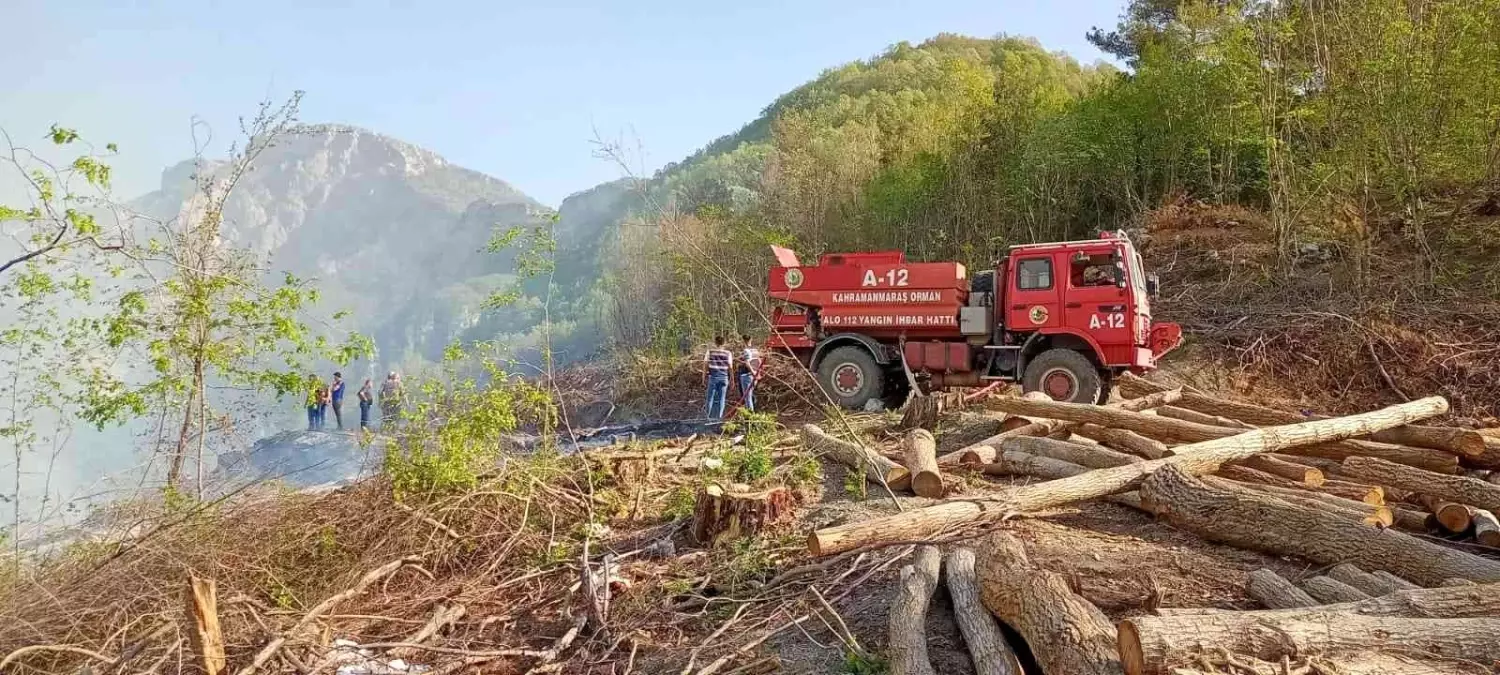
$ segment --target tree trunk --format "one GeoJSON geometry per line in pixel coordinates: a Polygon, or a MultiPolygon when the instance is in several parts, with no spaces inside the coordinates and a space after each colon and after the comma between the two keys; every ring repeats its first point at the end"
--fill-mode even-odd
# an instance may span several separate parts
{"type": "Polygon", "coordinates": [[[1271,662],[1313,656],[1346,656],[1363,652],[1395,652],[1409,655],[1424,652],[1448,658],[1490,663],[1500,657],[1500,641],[1492,638],[1500,626],[1500,619],[1441,619],[1369,616],[1331,611],[1326,607],[1281,611],[1272,619],[1262,612],[1236,612],[1158,617],[1134,617],[1119,624],[1119,652],[1128,675],[1152,675],[1168,673],[1168,664],[1188,661],[1196,654],[1225,651],[1271,662]]]}
{"type": "Polygon", "coordinates": [[[1380,527],[1392,527],[1395,523],[1395,517],[1392,509],[1386,506],[1374,506],[1367,503],[1311,491],[1253,483],[1245,483],[1216,476],[1202,476],[1201,480],[1210,486],[1232,491],[1247,491],[1252,495],[1269,495],[1281,500],[1357,522],[1380,527]]]}
{"type": "Polygon", "coordinates": [[[1262,568],[1250,573],[1247,580],[1246,592],[1252,598],[1268,609],[1289,609],[1314,606],[1320,603],[1315,599],[1272,570],[1262,568]]]}
{"type": "Polygon", "coordinates": [[[1385,504],[1384,495],[1379,487],[1353,484],[1337,481],[1325,481],[1322,486],[1315,488],[1303,483],[1243,466],[1231,465],[1223,467],[1217,472],[1218,476],[1245,483],[1260,484],[1317,493],[1329,494],[1345,499],[1362,502],[1374,506],[1381,506],[1385,504]]]}
{"type": "Polygon", "coordinates": [[[937,547],[923,546],[918,549],[914,562],[901,568],[897,592],[889,611],[888,647],[892,675],[936,675],[928,654],[925,628],[927,611],[932,594],[936,588],[940,571],[941,557],[937,547]]]}
{"type": "Polygon", "coordinates": [[[937,428],[939,416],[942,411],[941,398],[937,395],[914,393],[905,404],[902,418],[897,427],[902,430],[924,429],[931,431],[937,428]]]}
{"type": "MultiPolygon", "coordinates": [[[[1152,438],[1177,440],[1193,443],[1223,438],[1246,433],[1245,429],[1213,426],[1134,412],[1125,409],[1070,403],[1007,398],[991,401],[992,407],[1017,415],[1034,415],[1133,431],[1152,438]]],[[[1289,454],[1310,454],[1338,459],[1356,455],[1371,456],[1448,473],[1457,472],[1458,458],[1452,454],[1437,450],[1399,446],[1363,441],[1341,439],[1336,442],[1313,444],[1290,450],[1289,454]]]]}
{"type": "Polygon", "coordinates": [[[1111,447],[1148,459],[1159,459],[1173,454],[1172,450],[1164,443],[1127,430],[1108,428],[1090,424],[1081,424],[1071,429],[1072,433],[1103,443],[1111,447]]]}
{"type": "Polygon", "coordinates": [[[1002,451],[1013,451],[1051,458],[1090,468],[1108,468],[1143,462],[1141,458],[1099,446],[1091,446],[1046,438],[1028,437],[1007,438],[1001,445],[1002,451]]]}
{"type": "MultiPolygon", "coordinates": [[[[1078,426],[1062,420],[1048,419],[1044,417],[1023,426],[1002,432],[992,437],[977,442],[968,447],[939,457],[939,465],[944,466],[959,465],[976,466],[992,463],[998,454],[999,444],[1006,438],[1017,436],[1045,436],[1062,428],[1070,428],[1078,426]]],[[[1181,395],[1178,390],[1167,390],[1143,397],[1117,402],[1104,407],[1136,412],[1172,403],[1181,395]]]]}
{"type": "Polygon", "coordinates": [[[1419,583],[1435,584],[1448,577],[1460,577],[1483,581],[1500,581],[1500,563],[1398,532],[1367,526],[1314,509],[1277,499],[1214,487],[1174,467],[1163,467],[1141,485],[1142,504],[1169,523],[1210,540],[1281,555],[1297,555],[1321,564],[1354,563],[1365,569],[1383,569],[1419,583]]]}
{"type": "Polygon", "coordinates": [[[200,665],[208,675],[218,675],[226,670],[225,646],[217,613],[216,582],[211,579],[200,579],[190,573],[186,590],[187,616],[189,620],[189,637],[193,652],[198,656],[200,665]]]}
{"type": "Polygon", "coordinates": [[[893,491],[906,490],[910,484],[910,477],[908,472],[893,461],[861,445],[831,436],[814,424],[805,424],[801,427],[800,434],[805,446],[815,454],[827,454],[850,469],[863,473],[867,480],[879,484],[883,483],[893,491]]]}
{"type": "Polygon", "coordinates": [[[913,492],[919,496],[931,498],[942,498],[946,492],[936,460],[936,442],[931,433],[924,429],[913,429],[906,434],[903,440],[903,451],[904,467],[910,477],[910,481],[913,492]]]}
{"type": "Polygon", "coordinates": [[[972,444],[1005,431],[1007,422],[1017,419],[1000,413],[983,413],[965,412],[958,414],[957,419],[951,422],[942,423],[937,434],[938,452],[945,454],[968,446],[972,444]]]}
{"type": "MultiPolygon", "coordinates": [[[[1029,476],[1050,480],[1078,475],[1090,471],[1089,468],[1059,460],[1013,451],[1008,451],[1001,454],[996,463],[985,465],[983,470],[986,475],[1009,476],[1029,476]]],[[[1105,500],[1142,511],[1138,495],[1135,491],[1104,496],[1105,500]]]]}
{"type": "Polygon", "coordinates": [[[1367,457],[1351,457],[1343,460],[1343,470],[1347,475],[1370,482],[1382,484],[1491,511],[1500,509],[1500,486],[1469,477],[1440,474],[1367,457]]]}
{"type": "Polygon", "coordinates": [[[699,545],[714,546],[759,534],[766,527],[780,522],[791,515],[794,502],[791,492],[783,487],[760,492],[736,491],[717,484],[708,484],[698,491],[693,518],[693,538],[699,545]]]}
{"type": "Polygon", "coordinates": [[[1330,568],[1325,575],[1330,578],[1350,586],[1371,597],[1380,596],[1395,592],[1401,588],[1388,582],[1349,563],[1341,563],[1330,568]]]}
{"type": "Polygon", "coordinates": [[[1474,509],[1473,514],[1474,535],[1477,542],[1482,545],[1493,548],[1500,548],[1500,523],[1491,511],[1483,509],[1474,509]]]}
{"type": "Polygon", "coordinates": [[[1326,479],[1325,474],[1319,469],[1288,461],[1281,455],[1266,454],[1253,456],[1238,463],[1245,467],[1285,478],[1304,485],[1316,488],[1322,485],[1326,479]]]}
{"type": "Polygon", "coordinates": [[[1323,604],[1332,604],[1348,602],[1355,602],[1371,598],[1371,596],[1347,584],[1325,576],[1315,576],[1304,580],[1301,585],[1302,589],[1323,604]]]}
{"type": "Polygon", "coordinates": [[[1400,577],[1383,570],[1378,570],[1372,573],[1374,576],[1388,584],[1395,592],[1420,589],[1423,588],[1400,577]]]}
{"type": "Polygon", "coordinates": [[[1023,637],[1044,673],[1075,675],[1120,675],[1121,667],[1115,651],[1116,631],[1108,618],[1096,607],[1073,592],[1062,576],[1031,564],[1021,543],[1007,532],[995,532],[982,540],[976,552],[979,584],[984,605],[1023,637]]]}
{"type": "MultiPolygon", "coordinates": [[[[1413,425],[1406,425],[1370,434],[1369,439],[1377,442],[1442,450],[1456,455],[1476,456],[1483,452],[1482,433],[1457,428],[1413,425]]],[[[1189,387],[1183,387],[1183,394],[1177,406],[1254,425],[1285,425],[1326,418],[1322,416],[1309,416],[1210,397],[1189,387]]],[[[1126,372],[1117,382],[1122,392],[1132,396],[1148,395],[1170,388],[1126,372]]]]}
{"type": "Polygon", "coordinates": [[[1255,425],[1245,423],[1237,420],[1174,406],[1164,406],[1156,410],[1158,415],[1175,419],[1212,426],[1247,429],[1255,428],[1255,425]]]}
{"type": "Polygon", "coordinates": [[[1421,534],[1429,533],[1429,522],[1435,519],[1429,513],[1397,505],[1387,507],[1392,511],[1394,519],[1393,526],[1404,531],[1421,534]]]}
{"type": "Polygon", "coordinates": [[[1252,431],[1243,434],[1182,447],[1171,457],[1093,471],[1080,475],[1006,490],[991,498],[954,500],[893,515],[817,530],[809,536],[809,548],[814,555],[828,555],[875,542],[921,539],[942,530],[1002,519],[1012,513],[1034,511],[1135,489],[1154,471],[1167,466],[1175,466],[1192,473],[1210,473],[1228,462],[1257,454],[1361,434],[1447,412],[1447,402],[1438,396],[1349,417],[1252,431]]]}
{"type": "Polygon", "coordinates": [[[955,617],[971,655],[976,675],[1024,675],[1015,653],[1007,642],[995,619],[983,606],[976,569],[974,552],[967,548],[960,548],[948,554],[946,561],[946,581],[954,607],[955,617]]]}

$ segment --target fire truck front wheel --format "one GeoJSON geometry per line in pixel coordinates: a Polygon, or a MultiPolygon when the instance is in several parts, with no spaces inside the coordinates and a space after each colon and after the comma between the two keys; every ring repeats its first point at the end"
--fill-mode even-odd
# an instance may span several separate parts
{"type": "Polygon", "coordinates": [[[1023,376],[1023,390],[1027,392],[1039,391],[1058,401],[1096,404],[1103,390],[1103,379],[1098,369],[1088,358],[1076,351],[1059,348],[1042,352],[1028,363],[1023,376]]]}
{"type": "Polygon", "coordinates": [[[834,349],[822,358],[817,368],[818,382],[825,392],[840,406],[850,409],[861,409],[871,400],[882,398],[884,387],[884,372],[871,354],[863,348],[854,346],[845,346],[834,349]]]}

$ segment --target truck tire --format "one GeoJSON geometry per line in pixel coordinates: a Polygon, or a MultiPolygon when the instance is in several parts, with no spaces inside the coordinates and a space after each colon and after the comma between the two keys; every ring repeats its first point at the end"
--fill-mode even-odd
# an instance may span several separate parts
{"type": "Polygon", "coordinates": [[[847,409],[862,409],[870,400],[879,399],[883,395],[885,374],[872,355],[862,347],[844,346],[832,350],[821,359],[817,367],[818,383],[834,402],[847,409]]]}
{"type": "Polygon", "coordinates": [[[1098,401],[1103,389],[1102,377],[1096,366],[1085,355],[1070,349],[1059,348],[1046,351],[1031,359],[1024,372],[1022,383],[1024,392],[1039,391],[1058,401],[1093,404],[1098,401]]]}

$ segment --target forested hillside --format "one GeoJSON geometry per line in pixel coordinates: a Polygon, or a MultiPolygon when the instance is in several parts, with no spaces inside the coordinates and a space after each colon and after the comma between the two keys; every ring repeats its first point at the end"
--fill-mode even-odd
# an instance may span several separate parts
{"type": "MultiPolygon", "coordinates": [[[[1475,327],[1498,325],[1489,304],[1500,285],[1500,221],[1495,220],[1500,149],[1500,2],[1186,2],[1138,0],[1126,8],[1119,27],[1089,37],[1127,65],[1084,64],[1025,39],[941,35],[919,45],[897,44],[875,58],[834,68],[774,101],[758,119],[642,183],[645,205],[624,218],[610,290],[616,310],[609,324],[623,345],[673,348],[683,336],[759,327],[767,243],[790,245],[806,255],[828,250],[899,248],[915,259],[956,259],[981,268],[1010,244],[1090,235],[1100,229],[1135,228],[1169,286],[1159,312],[1187,322],[1197,342],[1232,347],[1244,365],[1262,365],[1265,350],[1307,351],[1309,343],[1358,326],[1355,341],[1332,350],[1356,360],[1358,384],[1401,392],[1401,383],[1377,381],[1368,355],[1393,362],[1389,376],[1415,390],[1493,387],[1494,366],[1467,347],[1475,327]]],[[[1339,363],[1322,363],[1342,391],[1352,386],[1339,363]]]]}

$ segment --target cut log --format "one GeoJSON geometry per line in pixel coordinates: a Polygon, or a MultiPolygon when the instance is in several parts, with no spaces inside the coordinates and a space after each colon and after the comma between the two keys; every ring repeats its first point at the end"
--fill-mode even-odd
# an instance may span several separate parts
{"type": "Polygon", "coordinates": [[[976,552],[978,577],[983,604],[1002,621],[1017,631],[1026,641],[1042,672],[1075,675],[1117,675],[1122,672],[1115,648],[1115,630],[1106,616],[1096,607],[1073,592],[1062,576],[1031,564],[1021,543],[1008,533],[996,532],[981,540],[976,552]]]}
{"type": "Polygon", "coordinates": [[[938,581],[941,559],[938,549],[932,545],[918,548],[914,563],[901,568],[897,591],[889,612],[888,648],[892,675],[936,675],[927,651],[926,616],[929,603],[938,581]]]}
{"type": "Polygon", "coordinates": [[[226,663],[224,639],[217,613],[216,582],[212,579],[202,579],[190,573],[186,589],[186,601],[190,644],[193,651],[198,657],[200,665],[208,675],[219,675],[225,671],[226,663]]]}
{"type": "MultiPolygon", "coordinates": [[[[992,406],[1010,413],[1021,415],[1035,415],[1133,431],[1156,439],[1172,439],[1192,443],[1234,436],[1248,431],[1244,429],[1205,425],[1164,417],[1133,412],[1126,409],[1072,403],[1005,398],[993,400],[992,406]]],[[[1307,454],[1338,459],[1356,455],[1371,456],[1447,473],[1455,473],[1458,467],[1458,457],[1443,451],[1341,439],[1336,442],[1313,444],[1288,450],[1289,454],[1307,454]]]]}
{"type": "Polygon", "coordinates": [[[955,618],[970,652],[976,675],[1025,675],[1015,653],[1006,640],[995,619],[983,605],[976,569],[974,552],[967,548],[959,548],[946,556],[946,581],[954,607],[955,618]]]}
{"type": "Polygon", "coordinates": [[[1255,425],[1228,418],[1173,406],[1163,406],[1155,410],[1157,414],[1165,417],[1212,426],[1247,429],[1255,428],[1255,425]]]}
{"type": "Polygon", "coordinates": [[[794,499],[790,490],[781,487],[759,492],[738,491],[716,484],[708,484],[699,490],[695,504],[692,529],[694,540],[700,545],[713,546],[757,535],[770,526],[783,521],[792,515],[794,499]]]}
{"type": "Polygon", "coordinates": [[[1351,457],[1343,460],[1343,472],[1361,480],[1382,484],[1491,511],[1500,510],[1500,487],[1482,480],[1461,476],[1440,474],[1367,457],[1351,457]]]}
{"type": "Polygon", "coordinates": [[[1500,657],[1500,640],[1493,639],[1494,631],[1500,630],[1500,619],[1445,619],[1368,616],[1330,611],[1323,607],[1277,612],[1275,618],[1268,618],[1265,612],[1229,612],[1201,615],[1147,616],[1128,619],[1120,623],[1118,637],[1120,656],[1128,675],[1155,675],[1168,673],[1169,664],[1189,661],[1198,654],[1228,652],[1279,663],[1284,659],[1387,651],[1410,655],[1425,653],[1444,658],[1489,663],[1500,657]]]}
{"type": "Polygon", "coordinates": [[[1090,424],[1082,424],[1072,428],[1071,433],[1106,444],[1116,449],[1149,459],[1157,459],[1172,455],[1172,450],[1164,443],[1127,430],[1108,428],[1090,424]]]}
{"type": "Polygon", "coordinates": [[[1474,509],[1473,516],[1474,535],[1477,542],[1482,545],[1493,548],[1500,548],[1500,523],[1491,511],[1483,509],[1474,509]]]}
{"type": "MultiPolygon", "coordinates": [[[[1483,435],[1475,431],[1448,427],[1406,425],[1370,434],[1369,439],[1377,442],[1441,450],[1460,456],[1476,456],[1483,452],[1483,435]]],[[[1285,425],[1326,418],[1322,416],[1309,416],[1211,397],[1189,387],[1183,387],[1183,394],[1176,406],[1255,425],[1285,425]]],[[[1172,388],[1153,382],[1126,372],[1118,381],[1121,391],[1131,396],[1146,395],[1172,388]]]]}
{"type": "Polygon", "coordinates": [[[1393,515],[1393,526],[1404,531],[1422,534],[1429,532],[1429,522],[1434,519],[1429,513],[1398,505],[1389,505],[1393,515]]]}
{"type": "Polygon", "coordinates": [[[1442,530],[1455,534],[1463,534],[1469,531],[1472,525],[1473,509],[1468,506],[1426,495],[1418,495],[1417,499],[1425,506],[1432,515],[1435,522],[1442,530]]]}
{"type": "Polygon", "coordinates": [[[1168,523],[1209,540],[1281,555],[1297,555],[1322,564],[1350,562],[1368,570],[1383,569],[1419,583],[1436,583],[1448,577],[1462,577],[1482,581],[1500,581],[1500,563],[1393,530],[1370,527],[1314,509],[1267,496],[1258,496],[1214,487],[1170,465],[1157,471],[1141,485],[1142,504],[1168,523]]]}
{"type": "Polygon", "coordinates": [[[1301,584],[1301,588],[1322,604],[1330,604],[1359,601],[1369,599],[1370,595],[1344,583],[1325,576],[1315,576],[1304,580],[1301,584]]]}
{"type": "Polygon", "coordinates": [[[883,482],[893,491],[903,491],[911,485],[909,473],[895,462],[861,445],[831,436],[815,424],[804,424],[799,432],[806,447],[815,454],[826,454],[852,470],[863,473],[868,481],[879,484],[883,482]]]}
{"type": "MultiPolygon", "coordinates": [[[[1090,471],[1089,468],[1059,460],[1015,451],[1006,451],[997,458],[997,462],[983,466],[983,470],[986,475],[1009,476],[1027,476],[1050,480],[1078,475],[1090,471]]],[[[1104,496],[1105,500],[1142,511],[1138,495],[1135,491],[1104,496]]]]}
{"type": "Polygon", "coordinates": [[[1200,479],[1210,486],[1233,491],[1249,490],[1253,496],[1257,493],[1273,496],[1277,499],[1321,511],[1353,521],[1380,527],[1392,527],[1395,523],[1395,515],[1388,506],[1374,506],[1367,503],[1306,490],[1251,483],[1245,483],[1215,476],[1204,476],[1200,479]]]}
{"type": "Polygon", "coordinates": [[[1175,466],[1192,473],[1210,473],[1228,462],[1263,453],[1362,434],[1446,412],[1448,403],[1440,397],[1432,397],[1346,418],[1249,431],[1235,437],[1223,438],[1178,448],[1175,456],[1089,472],[1081,475],[1010,489],[989,498],[954,500],[897,514],[818,530],[809,535],[808,546],[813,555],[828,555],[871,543],[921,539],[939,531],[1002,519],[1010,514],[1034,511],[1135,489],[1153,472],[1167,466],[1175,466]]]}
{"type": "MultiPolygon", "coordinates": [[[[1061,428],[1077,426],[1072,423],[1060,420],[1050,419],[1042,416],[1029,424],[1002,432],[992,437],[979,441],[968,447],[939,457],[940,466],[960,465],[975,466],[992,463],[998,453],[999,444],[1006,438],[1016,436],[1045,436],[1061,428]]],[[[1180,396],[1180,390],[1167,390],[1138,398],[1116,402],[1104,407],[1136,412],[1175,402],[1180,396]]]]}
{"type": "Polygon", "coordinates": [[[1342,467],[1340,460],[1304,455],[1280,454],[1276,455],[1285,461],[1315,468],[1323,472],[1325,478],[1333,478],[1337,477],[1342,467]]]}
{"type": "Polygon", "coordinates": [[[1371,597],[1385,595],[1402,589],[1390,583],[1349,563],[1342,563],[1332,567],[1326,572],[1326,576],[1354,588],[1371,597]]]}
{"type": "Polygon", "coordinates": [[[1421,589],[1422,587],[1408,581],[1400,577],[1383,570],[1378,570],[1372,573],[1372,574],[1386,583],[1396,590],[1392,592],[1421,589]]]}
{"type": "Polygon", "coordinates": [[[941,498],[946,492],[936,460],[936,441],[932,434],[924,429],[913,429],[906,434],[903,440],[903,452],[905,468],[909,474],[912,490],[919,496],[931,498],[941,498]]]}
{"type": "Polygon", "coordinates": [[[1448,579],[1444,579],[1438,586],[1444,588],[1465,587],[1474,587],[1480,585],[1471,580],[1462,578],[1450,578],[1448,579]]]}
{"type": "MultiPolygon", "coordinates": [[[[1357,602],[1318,606],[1319,611],[1339,612],[1363,615],[1423,618],[1464,618],[1491,617],[1500,614],[1500,584],[1477,584],[1469,579],[1452,578],[1443,580],[1439,587],[1401,591],[1357,602]]],[[[1161,615],[1214,614],[1232,613],[1265,617],[1271,619],[1299,615],[1300,610],[1260,610],[1247,612],[1211,608],[1190,610],[1180,609],[1168,612],[1166,608],[1160,608],[1161,615]]]]}
{"type": "Polygon", "coordinates": [[[1090,446],[1047,438],[1027,437],[1016,437],[1007,439],[1001,443],[1001,451],[1013,451],[1051,458],[1090,468],[1107,468],[1142,462],[1140,457],[1119,452],[1100,446],[1090,446]]]}
{"type": "Polygon", "coordinates": [[[1320,469],[1288,461],[1281,455],[1264,454],[1255,456],[1242,460],[1239,464],[1248,468],[1279,476],[1310,487],[1319,487],[1325,482],[1326,478],[1324,473],[1320,469]]]}
{"type": "Polygon", "coordinates": [[[1247,579],[1246,591],[1249,596],[1268,609],[1289,609],[1314,606],[1320,603],[1315,599],[1272,570],[1262,568],[1250,573],[1247,579]]]}
{"type": "Polygon", "coordinates": [[[1379,487],[1346,483],[1341,481],[1326,481],[1320,486],[1316,488],[1297,481],[1238,465],[1223,466],[1218,472],[1220,476],[1241,482],[1266,485],[1299,490],[1329,494],[1345,499],[1362,502],[1374,506],[1381,506],[1385,504],[1383,493],[1379,487]]]}
{"type": "MultiPolygon", "coordinates": [[[[1018,419],[1001,413],[973,412],[958,413],[953,421],[945,421],[940,424],[940,430],[937,434],[938,452],[945,454],[998,434],[1005,430],[1007,423],[1013,423],[1018,419]]],[[[1029,423],[1022,420],[1022,424],[1029,423]]]]}

